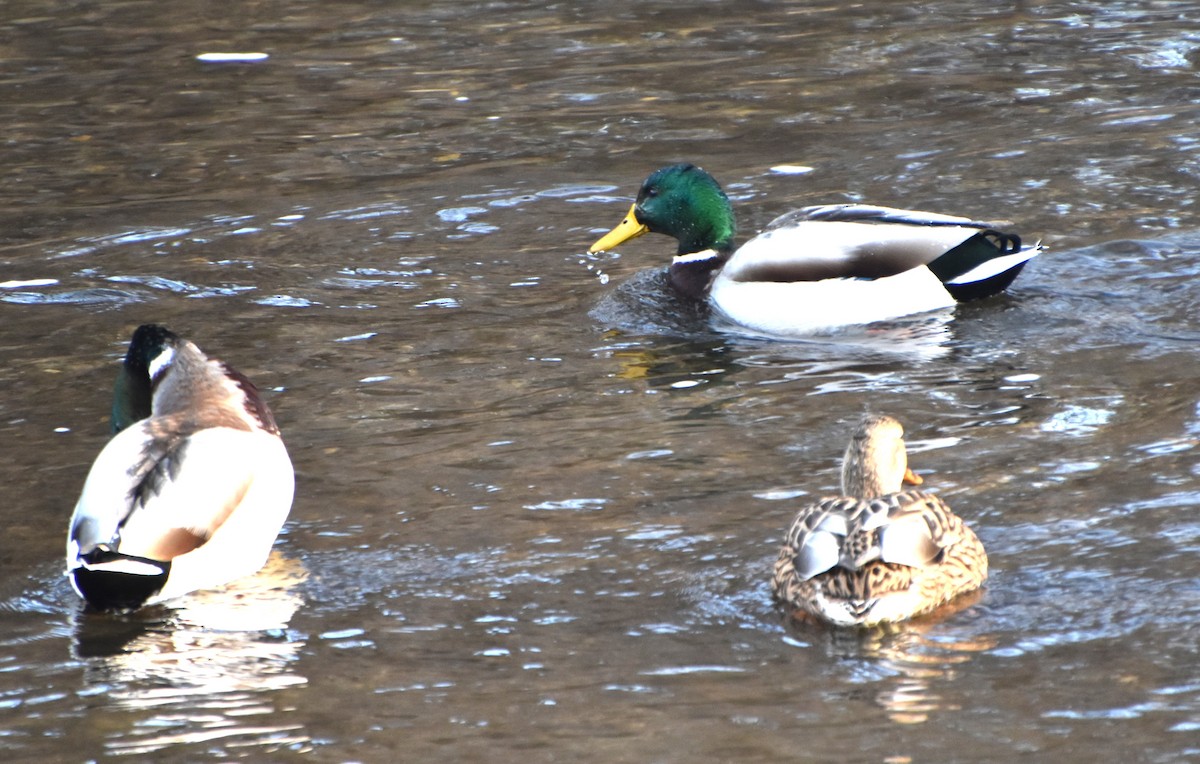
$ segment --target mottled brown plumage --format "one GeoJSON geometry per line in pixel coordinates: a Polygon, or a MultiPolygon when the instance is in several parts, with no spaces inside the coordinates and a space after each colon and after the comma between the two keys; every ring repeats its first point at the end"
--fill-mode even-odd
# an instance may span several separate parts
{"type": "Polygon", "coordinates": [[[890,417],[872,415],[862,420],[845,454],[843,466],[843,496],[825,498],[801,510],[789,530],[774,567],[773,590],[776,598],[796,611],[836,625],[867,626],[903,620],[931,611],[961,594],[978,588],[987,577],[987,556],[977,537],[937,496],[918,490],[901,491],[903,481],[921,482],[908,468],[901,424],[890,417]]]}

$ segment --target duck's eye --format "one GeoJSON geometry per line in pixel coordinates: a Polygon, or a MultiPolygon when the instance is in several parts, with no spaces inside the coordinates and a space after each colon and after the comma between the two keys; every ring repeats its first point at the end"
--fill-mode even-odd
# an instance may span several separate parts
{"type": "Polygon", "coordinates": [[[650,187],[646,189],[645,196],[649,198],[657,197],[658,191],[657,187],[650,187]]]}

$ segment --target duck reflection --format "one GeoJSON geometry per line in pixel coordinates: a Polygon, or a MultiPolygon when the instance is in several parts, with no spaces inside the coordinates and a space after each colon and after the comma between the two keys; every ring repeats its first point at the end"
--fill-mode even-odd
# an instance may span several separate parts
{"type": "Polygon", "coordinates": [[[925,722],[931,712],[939,710],[956,710],[955,706],[946,703],[936,688],[954,679],[957,667],[969,662],[974,656],[996,647],[997,639],[987,635],[974,635],[951,639],[938,628],[942,621],[978,602],[984,596],[980,590],[963,596],[927,617],[865,635],[862,645],[862,654],[877,659],[881,668],[888,669],[890,673],[875,696],[876,702],[885,710],[892,721],[901,724],[915,724],[925,722]]]}
{"type": "Polygon", "coordinates": [[[259,573],[214,590],[193,593],[164,604],[120,616],[78,609],[74,617],[74,656],[85,663],[85,694],[104,694],[107,708],[131,712],[133,730],[109,738],[108,749],[121,753],[147,753],[182,744],[228,739],[265,750],[306,749],[309,744],[300,724],[279,724],[274,692],[308,683],[295,667],[304,642],[288,632],[288,623],[303,601],[299,586],[308,576],[302,564],[274,552],[259,573]]]}
{"type": "Polygon", "coordinates": [[[979,603],[984,595],[982,589],[961,596],[950,603],[924,616],[907,621],[866,629],[843,629],[833,628],[808,620],[793,620],[790,628],[806,631],[809,641],[816,630],[826,633],[829,652],[832,656],[859,667],[858,676],[851,681],[876,683],[878,687],[872,697],[894,723],[907,725],[924,723],[936,711],[956,710],[956,706],[946,701],[938,689],[954,679],[958,667],[970,661],[976,655],[994,648],[999,640],[988,635],[951,636],[942,623],[979,603]]]}
{"type": "Polygon", "coordinates": [[[731,339],[739,346],[760,347],[766,352],[815,360],[902,360],[910,362],[928,361],[948,355],[953,338],[954,309],[940,309],[893,320],[811,334],[777,336],[757,333],[729,321],[709,310],[706,304],[683,299],[666,285],[666,269],[647,269],[636,274],[603,297],[589,315],[616,336],[666,335],[722,347],[731,339]]]}
{"type": "Polygon", "coordinates": [[[907,318],[849,327],[818,334],[780,337],[750,333],[736,326],[717,319],[713,326],[723,333],[752,342],[759,341],[768,347],[794,345],[814,360],[841,361],[852,359],[862,362],[886,360],[916,363],[941,358],[950,352],[950,344],[954,338],[952,330],[954,314],[953,309],[942,309],[907,318]]]}

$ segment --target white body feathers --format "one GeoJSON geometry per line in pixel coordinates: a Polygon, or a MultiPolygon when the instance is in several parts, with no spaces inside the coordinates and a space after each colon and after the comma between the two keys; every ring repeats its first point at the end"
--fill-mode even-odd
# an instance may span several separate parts
{"type": "MultiPolygon", "coordinates": [[[[806,208],[777,218],[767,229],[735,251],[715,274],[708,292],[711,305],[725,320],[759,333],[780,336],[823,333],[842,327],[896,319],[905,316],[952,307],[958,301],[927,265],[981,232],[980,224],[959,217],[865,205],[834,205],[806,208]],[[864,221],[826,219],[834,214],[844,217],[862,216],[864,221]]],[[[945,283],[962,285],[987,280],[1022,265],[1042,249],[1037,245],[993,258],[945,283]]]]}
{"type": "Polygon", "coordinates": [[[117,405],[137,401],[151,415],[134,421],[110,440],[93,463],[73,513],[67,541],[67,573],[78,593],[100,609],[127,609],[226,583],[261,569],[290,510],[294,489],[294,469],[268,407],[245,377],[159,326],[146,324],[136,332],[124,365],[125,384],[118,384],[117,405]],[[122,390],[134,390],[130,402],[122,398],[122,390]]]}
{"type": "MultiPolygon", "coordinates": [[[[293,468],[281,438],[272,434],[221,427],[202,430],[191,436],[185,447],[185,464],[174,478],[167,477],[158,493],[136,508],[131,507],[133,485],[128,468],[140,459],[152,437],[145,419],[118,434],[107,444],[92,466],[71,519],[72,534],[68,541],[68,573],[86,565],[79,553],[117,537],[121,540],[114,551],[135,557],[169,559],[172,565],[165,586],[147,601],[148,605],[200,589],[210,588],[253,573],[262,567],[289,512],[294,492],[293,468]],[[182,534],[207,539],[198,547],[177,556],[169,556],[176,537],[182,534]]],[[[97,566],[132,573],[156,573],[135,561],[120,559],[97,566]]]]}

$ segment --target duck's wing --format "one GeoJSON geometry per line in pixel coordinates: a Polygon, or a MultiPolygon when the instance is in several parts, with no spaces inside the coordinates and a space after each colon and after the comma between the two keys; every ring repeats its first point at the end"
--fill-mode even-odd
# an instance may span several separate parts
{"type": "Polygon", "coordinates": [[[950,521],[958,519],[937,496],[920,491],[910,491],[890,495],[874,501],[876,522],[872,525],[862,524],[858,530],[863,534],[865,547],[855,561],[860,567],[872,560],[902,565],[912,568],[922,568],[938,562],[947,548],[959,540],[957,529],[962,525],[950,521]],[[871,543],[866,547],[868,537],[871,543]]]}
{"type": "Polygon", "coordinates": [[[773,220],[764,230],[787,226],[802,221],[847,222],[911,225],[932,227],[941,226],[964,227],[983,229],[1001,227],[1007,223],[993,223],[973,220],[969,218],[925,211],[895,208],[877,205],[855,204],[832,204],[809,206],[786,213],[773,220]]]}
{"type": "Polygon", "coordinates": [[[994,279],[998,274],[1012,272],[1006,283],[988,293],[1000,290],[1011,281],[1025,261],[1037,254],[1041,247],[1022,247],[1019,237],[1000,231],[989,223],[943,214],[865,205],[829,205],[803,208],[777,218],[760,234],[734,253],[722,271],[722,276],[740,282],[798,282],[831,279],[881,279],[927,265],[958,299],[981,295],[969,294],[961,298],[952,287],[959,287],[966,295],[970,284],[994,279]]]}
{"type": "Polygon", "coordinates": [[[833,497],[823,499],[800,510],[786,535],[781,555],[781,562],[785,561],[795,576],[802,580],[808,580],[837,566],[842,558],[842,551],[854,517],[863,510],[863,502],[850,497],[833,497]]]}
{"type": "Polygon", "coordinates": [[[837,568],[853,572],[875,561],[920,568],[939,562],[947,548],[960,541],[963,524],[937,496],[920,491],[907,491],[867,501],[846,497],[829,498],[801,510],[785,538],[784,553],[790,556],[795,575],[804,581],[837,568]]]}

